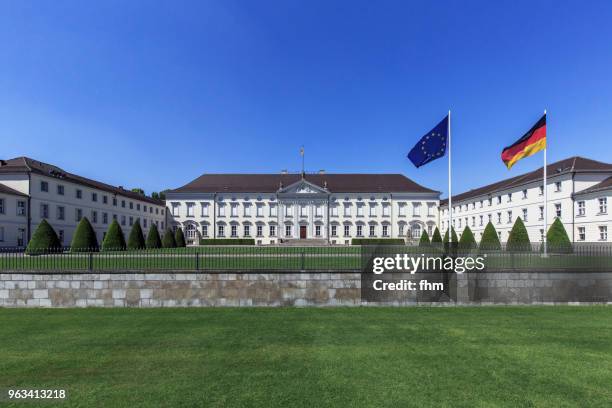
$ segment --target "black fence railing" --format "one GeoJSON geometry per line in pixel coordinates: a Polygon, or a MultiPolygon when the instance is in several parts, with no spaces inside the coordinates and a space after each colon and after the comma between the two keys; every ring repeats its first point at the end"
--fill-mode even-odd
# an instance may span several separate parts
{"type": "Polygon", "coordinates": [[[328,246],[306,247],[280,246],[203,246],[182,248],[115,251],[86,251],[74,252],[68,247],[36,254],[26,253],[25,248],[0,248],[0,272],[11,271],[38,271],[43,272],[70,271],[78,272],[167,271],[254,271],[360,271],[369,253],[388,254],[408,254],[412,256],[443,257],[484,257],[486,270],[521,270],[612,271],[612,243],[581,243],[557,248],[549,246],[547,256],[543,254],[540,244],[531,245],[527,248],[504,248],[484,251],[443,245],[426,247],[399,245],[361,246],[328,246]]]}

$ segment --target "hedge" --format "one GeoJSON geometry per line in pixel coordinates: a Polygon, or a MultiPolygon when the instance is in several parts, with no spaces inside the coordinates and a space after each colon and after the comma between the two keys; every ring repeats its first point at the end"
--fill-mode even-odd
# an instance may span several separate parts
{"type": "Polygon", "coordinates": [[[152,224],[147,236],[146,243],[146,248],[151,249],[161,248],[162,244],[158,229],[157,228],[156,224],[152,224]]]}
{"type": "Polygon", "coordinates": [[[521,218],[519,216],[516,220],[510,232],[506,246],[506,250],[511,252],[518,251],[530,252],[532,248],[526,228],[521,218]]]}
{"type": "Polygon", "coordinates": [[[182,228],[178,227],[175,234],[175,239],[176,247],[186,247],[186,244],[182,228]]]}
{"type": "Polygon", "coordinates": [[[497,233],[492,223],[488,222],[483,233],[479,248],[481,250],[487,251],[492,250],[501,250],[501,244],[497,233]]]}
{"type": "MultiPolygon", "coordinates": [[[[452,242],[454,243],[458,243],[458,241],[459,241],[455,230],[453,226],[451,229],[452,233],[452,242]]],[[[443,241],[444,243],[448,243],[449,241],[449,237],[448,228],[445,233],[443,241]]]]}
{"type": "Polygon", "coordinates": [[[133,225],[129,235],[127,244],[127,248],[131,250],[137,249],[141,249],[145,248],[145,242],[143,233],[140,225],[140,221],[138,218],[133,225]]]}
{"type": "Polygon", "coordinates": [[[255,245],[255,239],[251,238],[223,238],[219,239],[200,239],[200,245],[255,245]]]}
{"type": "Polygon", "coordinates": [[[175,248],[176,246],[176,242],[174,236],[174,234],[170,228],[167,228],[165,232],[162,241],[162,247],[165,248],[175,248]]]}
{"type": "Polygon", "coordinates": [[[350,245],[404,245],[405,243],[404,239],[398,238],[353,238],[350,245]]]}
{"type": "Polygon", "coordinates": [[[438,227],[436,227],[432,236],[431,240],[431,244],[442,244],[442,238],[439,230],[438,227]]]}
{"type": "Polygon", "coordinates": [[[98,244],[96,234],[87,217],[83,217],[78,224],[73,237],[71,245],[71,252],[83,252],[98,251],[98,244]]]}
{"type": "Polygon", "coordinates": [[[102,251],[121,251],[126,249],[126,244],[124,234],[117,220],[113,220],[108,229],[105,235],[102,245],[102,251]]]}
{"type": "Polygon", "coordinates": [[[429,237],[427,233],[427,231],[423,230],[419,242],[419,247],[426,247],[430,246],[431,243],[429,237]]]}
{"type": "Polygon", "coordinates": [[[461,251],[469,251],[476,248],[477,246],[474,236],[469,226],[466,226],[459,240],[458,247],[461,251]]]}
{"type": "Polygon", "coordinates": [[[547,248],[550,252],[555,253],[571,253],[573,250],[571,242],[563,225],[559,218],[557,217],[549,229],[546,236],[547,244],[547,248]]]}
{"type": "Polygon", "coordinates": [[[29,242],[25,252],[30,255],[50,253],[57,252],[62,250],[60,241],[52,226],[44,218],[38,226],[29,242]]]}

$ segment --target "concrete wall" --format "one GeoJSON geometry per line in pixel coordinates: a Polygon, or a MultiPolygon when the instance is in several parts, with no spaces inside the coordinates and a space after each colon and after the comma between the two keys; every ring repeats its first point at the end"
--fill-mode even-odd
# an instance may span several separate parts
{"type": "MultiPolygon", "coordinates": [[[[41,274],[17,272],[0,274],[0,307],[79,307],[96,306],[119,307],[194,306],[343,306],[376,305],[410,305],[427,304],[440,305],[469,304],[546,304],[577,303],[612,303],[612,272],[596,273],[496,272],[451,275],[449,287],[450,300],[445,294],[441,298],[444,302],[433,302],[437,294],[419,294],[415,292],[397,292],[389,300],[381,302],[361,302],[361,275],[357,273],[182,273],[41,274]]],[[[411,275],[401,276],[410,279],[411,275]]]]}

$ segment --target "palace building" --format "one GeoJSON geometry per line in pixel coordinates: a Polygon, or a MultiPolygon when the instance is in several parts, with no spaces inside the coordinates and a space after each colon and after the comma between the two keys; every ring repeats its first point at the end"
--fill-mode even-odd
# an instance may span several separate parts
{"type": "Polygon", "coordinates": [[[197,244],[201,238],[253,238],[257,244],[302,243],[339,244],[350,244],[352,238],[419,238],[424,229],[431,234],[438,222],[439,192],[420,185],[400,174],[320,174],[204,174],[186,185],[166,193],[166,200],[170,225],[183,228],[188,244],[197,244]]]}
{"type": "Polygon", "coordinates": [[[137,193],[70,173],[56,166],[25,157],[6,160],[0,160],[0,247],[22,247],[27,245],[32,234],[42,219],[46,219],[54,229],[65,246],[70,245],[73,233],[82,217],[87,217],[96,233],[100,245],[110,224],[114,218],[120,223],[126,238],[133,223],[138,219],[145,234],[154,222],[162,232],[166,225],[166,213],[164,201],[153,199],[137,193]]]}
{"type": "MultiPolygon", "coordinates": [[[[580,157],[570,157],[547,166],[547,214],[544,214],[543,193],[543,168],[465,192],[452,197],[453,213],[453,226],[459,236],[467,225],[472,230],[477,241],[479,241],[488,222],[494,225],[502,242],[506,242],[516,218],[520,217],[526,226],[531,242],[542,242],[544,234],[544,215],[549,227],[557,217],[562,221],[572,242],[608,242],[608,231],[611,226],[612,218],[608,208],[612,187],[612,164],[600,162],[580,157]]],[[[441,201],[440,210],[441,231],[446,232],[449,227],[448,199],[441,201]]]]}

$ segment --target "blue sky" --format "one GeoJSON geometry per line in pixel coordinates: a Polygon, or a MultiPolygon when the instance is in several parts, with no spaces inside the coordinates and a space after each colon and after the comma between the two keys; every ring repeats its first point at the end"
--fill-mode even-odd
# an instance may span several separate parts
{"type": "Polygon", "coordinates": [[[84,1],[0,1],[0,158],[25,155],[58,165],[69,171],[117,185],[144,188],[147,192],[181,186],[204,172],[274,172],[300,169],[299,146],[305,145],[307,170],[335,172],[400,172],[422,184],[447,192],[447,160],[439,160],[417,170],[405,157],[414,143],[452,109],[454,193],[534,169],[542,164],[541,154],[519,162],[509,173],[499,158],[501,149],[519,137],[548,109],[549,162],[576,154],[608,162],[612,160],[612,1],[544,1],[468,2],[348,1],[120,1],[88,2],[84,1]]]}

